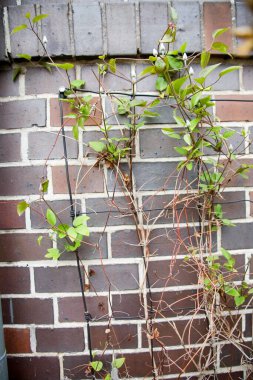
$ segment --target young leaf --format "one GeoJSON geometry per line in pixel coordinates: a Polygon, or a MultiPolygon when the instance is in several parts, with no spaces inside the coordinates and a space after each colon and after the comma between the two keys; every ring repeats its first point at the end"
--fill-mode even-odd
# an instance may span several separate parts
{"type": "Polygon", "coordinates": [[[13,69],[12,78],[14,82],[15,82],[19,76],[22,72],[22,68],[20,67],[16,67],[13,69]]]}
{"type": "Polygon", "coordinates": [[[46,219],[48,223],[52,226],[55,226],[57,219],[55,214],[54,213],[51,209],[47,209],[46,215],[46,219]]]}
{"type": "Polygon", "coordinates": [[[25,201],[22,201],[18,203],[17,208],[17,212],[20,217],[30,205],[25,201]]]}
{"type": "Polygon", "coordinates": [[[48,17],[50,15],[46,14],[41,14],[39,15],[34,17],[32,20],[33,23],[36,23],[43,19],[48,17]]]}
{"type": "Polygon", "coordinates": [[[61,255],[58,249],[54,248],[49,248],[47,251],[47,255],[46,253],[45,257],[50,258],[54,260],[58,260],[61,255]]]}
{"type": "Polygon", "coordinates": [[[109,60],[109,61],[108,65],[110,70],[112,73],[116,73],[116,59],[112,58],[109,60]]]}
{"type": "Polygon", "coordinates": [[[160,91],[160,92],[165,90],[167,87],[167,82],[162,76],[157,78],[155,86],[156,90],[160,91]]]}
{"type": "Polygon", "coordinates": [[[37,239],[37,243],[40,247],[43,237],[41,234],[37,239]]]}
{"type": "Polygon", "coordinates": [[[72,81],[71,82],[71,87],[74,88],[78,88],[76,89],[80,88],[83,88],[85,84],[85,81],[83,80],[77,79],[72,81]]]}
{"type": "Polygon", "coordinates": [[[221,247],[221,252],[224,257],[225,257],[227,261],[231,260],[232,256],[231,256],[230,252],[225,249],[221,247]]]}
{"type": "Polygon", "coordinates": [[[79,130],[78,125],[74,125],[76,126],[73,126],[72,131],[73,136],[75,140],[78,140],[79,136],[79,130]]]}
{"type": "Polygon", "coordinates": [[[77,233],[74,227],[70,227],[69,229],[68,227],[67,234],[68,236],[71,241],[73,242],[75,241],[77,237],[77,233]]]}
{"type": "Polygon", "coordinates": [[[170,12],[171,20],[176,23],[176,22],[178,18],[178,16],[175,8],[171,6],[170,8],[170,12]]]}
{"type": "Polygon", "coordinates": [[[79,234],[85,236],[89,236],[90,234],[88,227],[85,225],[81,225],[77,227],[76,226],[75,231],[79,234]]]}
{"type": "Polygon", "coordinates": [[[228,295],[235,297],[239,297],[240,295],[240,293],[234,288],[227,288],[226,290],[225,288],[225,293],[228,295]]]}
{"type": "Polygon", "coordinates": [[[66,70],[66,71],[71,69],[74,68],[74,64],[70,63],[61,63],[63,64],[57,63],[48,63],[48,65],[49,65],[60,68],[61,69],[66,70]]]}
{"type": "Polygon", "coordinates": [[[106,145],[100,141],[90,141],[89,144],[90,147],[97,152],[100,153],[104,151],[106,147],[106,145]]]}
{"type": "Polygon", "coordinates": [[[214,42],[211,47],[211,49],[218,51],[222,53],[227,53],[228,49],[228,46],[225,44],[221,42],[214,42]]]}
{"type": "Polygon", "coordinates": [[[238,297],[234,297],[234,300],[237,307],[241,306],[245,301],[245,296],[236,296],[238,297]]]}
{"type": "Polygon", "coordinates": [[[201,66],[203,70],[208,64],[210,59],[210,53],[206,51],[203,51],[201,54],[201,66]]]}
{"type": "Polygon", "coordinates": [[[118,358],[113,361],[112,364],[113,367],[118,369],[121,368],[125,361],[125,358],[121,357],[123,358],[118,358]]]}
{"type": "Polygon", "coordinates": [[[30,12],[27,12],[25,15],[25,16],[28,20],[31,16],[30,12]]]}
{"type": "Polygon", "coordinates": [[[84,224],[85,223],[87,223],[85,222],[91,218],[86,215],[81,215],[79,216],[78,216],[74,219],[73,224],[74,227],[77,227],[84,224]]]}
{"type": "Polygon", "coordinates": [[[207,67],[200,71],[202,72],[199,73],[199,77],[201,77],[205,78],[213,72],[216,68],[220,66],[221,63],[217,63],[219,64],[215,64],[207,67]]]}
{"type": "Polygon", "coordinates": [[[46,193],[48,191],[49,181],[47,178],[46,180],[44,180],[41,184],[41,189],[43,193],[46,193]]]}
{"type": "Polygon", "coordinates": [[[219,73],[219,77],[221,77],[229,73],[240,69],[242,67],[240,66],[232,66],[223,70],[219,73]]]}
{"type": "Polygon", "coordinates": [[[217,38],[219,36],[229,30],[229,28],[223,28],[215,30],[212,34],[213,39],[217,38]]]}
{"type": "Polygon", "coordinates": [[[27,25],[26,24],[22,24],[16,27],[12,30],[11,35],[12,35],[18,32],[27,28],[27,25]]]}
{"type": "Polygon", "coordinates": [[[30,61],[32,57],[28,54],[17,54],[18,57],[21,58],[25,59],[29,61],[30,61]]]}
{"type": "Polygon", "coordinates": [[[97,372],[99,372],[103,367],[103,363],[100,361],[94,361],[90,362],[91,367],[97,372]]]}
{"type": "Polygon", "coordinates": [[[153,66],[149,66],[145,68],[139,75],[139,76],[143,76],[147,74],[155,74],[156,72],[155,67],[153,66]]]}
{"type": "Polygon", "coordinates": [[[67,233],[67,230],[70,228],[69,225],[65,224],[62,224],[58,225],[57,229],[58,237],[61,239],[65,237],[66,237],[67,233]]]}
{"type": "Polygon", "coordinates": [[[111,380],[112,379],[110,374],[109,373],[105,376],[104,380],[111,380]]]}

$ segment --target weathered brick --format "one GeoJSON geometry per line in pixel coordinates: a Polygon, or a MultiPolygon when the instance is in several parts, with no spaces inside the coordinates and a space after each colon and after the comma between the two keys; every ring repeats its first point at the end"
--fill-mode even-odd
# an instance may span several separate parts
{"type": "Polygon", "coordinates": [[[194,267],[193,263],[190,265],[179,259],[175,261],[164,261],[150,262],[148,268],[149,278],[151,286],[155,287],[155,288],[171,286],[177,286],[197,284],[198,282],[198,274],[194,267]]]}
{"type": "Polygon", "coordinates": [[[5,262],[18,261],[22,261],[39,260],[43,259],[47,249],[52,245],[52,243],[48,236],[44,234],[40,246],[37,243],[37,238],[42,235],[34,234],[15,234],[0,234],[0,244],[1,248],[0,255],[0,260],[5,262]]]}
{"type": "Polygon", "coordinates": [[[178,14],[177,31],[177,35],[175,45],[176,48],[178,48],[185,42],[187,42],[187,51],[194,52],[201,51],[201,41],[200,18],[200,6],[198,1],[173,1],[173,6],[178,14]]]}
{"type": "Polygon", "coordinates": [[[253,332],[252,315],[253,314],[246,314],[245,317],[245,327],[244,336],[247,337],[252,337],[253,332]]]}
{"type": "Polygon", "coordinates": [[[29,293],[30,291],[30,278],[29,269],[27,268],[4,267],[3,267],[1,267],[0,270],[0,290],[1,294],[22,294],[29,293]]]}
{"type": "MultiPolygon", "coordinates": [[[[28,54],[32,56],[39,56],[39,42],[35,35],[31,31],[27,29],[28,30],[22,30],[22,32],[11,35],[11,52],[13,57],[17,57],[18,54],[28,54]]],[[[32,18],[36,15],[35,6],[31,4],[26,6],[12,6],[8,7],[9,27],[10,31],[17,26],[26,23],[25,14],[30,12],[32,18]]],[[[35,26],[35,30],[38,32],[37,26],[35,26]]]]}
{"type": "Polygon", "coordinates": [[[240,365],[243,357],[243,352],[248,351],[248,354],[250,354],[251,348],[249,349],[248,350],[245,343],[242,351],[234,345],[232,344],[226,344],[221,347],[220,361],[221,367],[228,367],[240,365]]]}
{"type": "MultiPolygon", "coordinates": [[[[28,158],[33,160],[40,159],[64,159],[63,140],[62,134],[53,133],[47,132],[37,132],[35,133],[29,133],[28,139],[28,158]]],[[[72,133],[66,133],[66,142],[67,148],[68,158],[77,158],[78,154],[78,143],[73,137],[72,133]]]]}
{"type": "Polygon", "coordinates": [[[91,91],[95,91],[98,92],[99,90],[99,81],[97,77],[95,76],[98,76],[98,68],[96,64],[92,64],[84,63],[81,67],[81,80],[82,78],[85,82],[85,89],[87,89],[91,91]]]}
{"type": "Polygon", "coordinates": [[[84,342],[83,329],[75,327],[76,328],[56,328],[52,329],[46,328],[37,328],[36,330],[37,348],[37,352],[79,352],[84,350],[84,342]]]}
{"type": "Polygon", "coordinates": [[[252,230],[252,223],[239,223],[234,227],[227,227],[225,225],[222,229],[222,243],[221,243],[223,247],[229,250],[232,249],[251,249],[253,244],[253,236],[251,232],[252,230]]]}
{"type": "Polygon", "coordinates": [[[8,357],[8,364],[9,380],[17,380],[17,379],[21,380],[34,379],[38,380],[55,379],[59,379],[60,376],[59,359],[58,357],[31,357],[25,356],[27,357],[8,357]]]}
{"type": "Polygon", "coordinates": [[[30,329],[26,328],[21,329],[13,328],[5,328],[4,330],[4,334],[6,349],[8,354],[26,353],[30,353],[31,352],[30,341],[30,329]]]}
{"type": "Polygon", "coordinates": [[[79,1],[74,0],[73,5],[73,18],[74,22],[75,44],[75,50],[77,56],[95,56],[103,54],[103,48],[102,25],[102,20],[101,9],[99,3],[91,2],[87,2],[83,4],[79,1]]]}
{"type": "Polygon", "coordinates": [[[1,218],[0,219],[0,228],[3,229],[14,229],[25,228],[26,224],[25,221],[25,217],[24,213],[23,215],[19,217],[17,213],[17,205],[20,201],[1,201],[0,204],[0,214],[5,216],[1,218]]]}
{"type": "Polygon", "coordinates": [[[216,199],[215,198],[215,203],[217,203],[221,204],[224,218],[233,219],[245,218],[246,216],[246,206],[245,193],[243,192],[237,191],[235,192],[222,192],[221,196],[216,199]]]}
{"type": "Polygon", "coordinates": [[[46,125],[46,103],[44,99],[32,99],[28,100],[20,100],[16,101],[4,102],[0,103],[0,110],[1,114],[0,125],[0,129],[29,128],[27,127],[38,126],[42,127],[46,125]]]}
{"type": "Polygon", "coordinates": [[[128,319],[130,318],[135,319],[144,318],[144,312],[142,296],[138,294],[123,294],[121,295],[116,294],[112,295],[112,303],[113,317],[116,319],[128,319]]]}
{"type": "Polygon", "coordinates": [[[141,41],[140,52],[143,54],[148,54],[152,53],[153,49],[158,47],[159,38],[161,39],[168,25],[168,19],[169,21],[168,12],[168,6],[166,3],[157,1],[148,3],[141,0],[140,5],[140,27],[141,41]]]}
{"type": "Polygon", "coordinates": [[[142,249],[140,245],[137,233],[135,230],[128,230],[124,229],[126,230],[114,232],[111,236],[111,244],[112,256],[115,257],[119,258],[128,257],[130,258],[135,257],[142,257],[142,249]]]}
{"type": "Polygon", "coordinates": [[[249,65],[244,65],[243,68],[243,74],[242,78],[243,82],[243,86],[245,90],[252,90],[253,86],[253,66],[249,65]]]}
{"type": "Polygon", "coordinates": [[[140,75],[144,69],[151,65],[145,64],[138,64],[136,65],[137,83],[137,90],[138,92],[145,91],[155,91],[155,85],[157,77],[156,75],[152,75],[140,76],[140,75]]]}
{"type": "MultiPolygon", "coordinates": [[[[70,39],[71,29],[69,21],[69,14],[71,11],[69,4],[53,4],[47,3],[46,5],[41,7],[41,14],[49,14],[49,17],[42,20],[42,35],[47,37],[48,42],[46,47],[49,55],[53,56],[66,55],[70,55],[74,52],[72,52],[70,39]]],[[[40,47],[41,53],[45,53],[44,52],[40,47]]]]}
{"type": "Polygon", "coordinates": [[[106,74],[102,83],[103,83],[103,88],[107,91],[130,91],[132,87],[131,82],[131,68],[130,64],[126,64],[116,63],[116,72],[117,76],[116,76],[112,73],[110,71],[106,74]]]}
{"type": "Polygon", "coordinates": [[[136,36],[135,13],[135,9],[134,4],[128,4],[123,3],[119,4],[106,4],[107,35],[107,40],[108,54],[111,55],[132,55],[136,54],[137,50],[136,36]]]}
{"type": "MultiPolygon", "coordinates": [[[[164,134],[163,134],[161,129],[146,129],[144,130],[140,130],[139,134],[140,140],[140,152],[141,158],[151,158],[172,157],[181,156],[174,148],[184,146],[185,142],[181,140],[177,140],[170,138],[164,134]]],[[[180,129],[174,128],[176,133],[180,132],[180,129]]]]}
{"type": "Polygon", "coordinates": [[[108,290],[110,285],[110,289],[114,291],[123,290],[127,290],[138,289],[138,266],[135,264],[122,264],[120,265],[110,265],[98,266],[94,265],[89,267],[93,274],[90,279],[91,290],[98,291],[104,291],[108,290]]]}
{"type": "MultiPolygon", "coordinates": [[[[29,95],[32,94],[44,94],[42,93],[58,94],[59,88],[63,86],[69,87],[69,83],[64,71],[60,69],[52,68],[50,72],[44,68],[40,67],[28,67],[25,77],[25,93],[29,95]]],[[[75,75],[74,70],[68,70],[68,74],[71,80],[75,79],[75,75]]]]}
{"type": "MultiPolygon", "coordinates": [[[[93,97],[91,101],[91,103],[94,107],[91,112],[90,116],[86,122],[85,121],[85,126],[96,126],[100,125],[102,121],[102,117],[101,106],[99,98],[95,97],[93,97]]],[[[54,98],[50,100],[50,120],[51,126],[56,127],[60,127],[61,125],[60,114],[59,100],[54,98]]],[[[74,113],[74,110],[71,110],[69,103],[63,103],[63,114],[66,115],[70,113],[74,113]]],[[[74,126],[76,123],[75,119],[72,119],[64,118],[64,125],[74,126]]]]}
{"type": "Polygon", "coordinates": [[[121,349],[126,348],[133,348],[137,347],[137,329],[136,325],[131,325],[125,324],[120,326],[118,325],[110,325],[110,333],[106,333],[107,326],[92,326],[91,328],[92,342],[94,349],[103,350],[107,347],[109,341],[112,348],[116,349],[120,347],[121,349]]]}
{"type": "MultiPolygon", "coordinates": [[[[81,297],[65,297],[63,298],[58,298],[59,318],[59,322],[84,322],[84,309],[82,299],[81,297]]],[[[105,316],[108,314],[108,300],[106,296],[96,296],[92,297],[86,297],[87,308],[92,317],[93,320],[95,320],[105,316]]]]}
{"type": "MultiPolygon", "coordinates": [[[[31,207],[31,222],[32,228],[48,228],[49,226],[46,220],[46,211],[49,205],[60,220],[57,220],[61,223],[72,224],[72,219],[70,215],[70,201],[66,200],[54,201],[48,202],[48,206],[45,202],[34,202],[31,207]]],[[[80,201],[74,201],[74,207],[78,213],[80,210],[80,201]]]]}
{"type": "Polygon", "coordinates": [[[251,95],[223,95],[215,97],[218,99],[225,99],[225,101],[216,101],[216,115],[223,121],[253,121],[253,113],[252,102],[246,102],[253,99],[251,95]],[[233,101],[229,101],[231,98],[233,101]]]}
{"type": "Polygon", "coordinates": [[[39,194],[39,189],[40,179],[43,175],[43,167],[11,167],[7,168],[0,168],[0,195],[22,195],[39,194]]]}
{"type": "MultiPolygon", "coordinates": [[[[87,365],[89,364],[90,360],[89,356],[87,355],[72,355],[66,356],[66,354],[63,358],[64,375],[68,378],[70,378],[74,380],[82,380],[86,378],[87,378],[87,365]]],[[[111,369],[110,362],[111,364],[111,355],[110,355],[103,353],[104,354],[100,356],[98,353],[96,356],[96,360],[99,360],[103,362],[103,370],[109,372],[111,369]]]]}
{"type": "Polygon", "coordinates": [[[232,161],[232,163],[229,163],[226,161],[223,162],[221,167],[224,166],[225,170],[223,174],[225,179],[224,181],[224,185],[226,186],[239,187],[244,187],[253,186],[253,173],[252,169],[248,169],[250,170],[246,173],[247,178],[242,177],[241,175],[235,174],[238,169],[244,165],[251,165],[253,161],[251,160],[253,159],[239,159],[232,161]]]}
{"type": "Polygon", "coordinates": [[[0,162],[12,162],[19,161],[21,158],[20,150],[21,138],[20,134],[14,133],[16,134],[4,134],[0,136],[0,162]]]}
{"type": "Polygon", "coordinates": [[[246,26],[250,26],[252,22],[252,17],[251,13],[244,0],[236,0],[235,4],[236,16],[236,25],[237,27],[246,26]]]}
{"type": "Polygon", "coordinates": [[[61,267],[55,268],[35,268],[35,285],[37,293],[53,293],[57,292],[61,293],[66,292],[80,292],[80,284],[78,276],[78,272],[76,267],[61,267]],[[47,281],[44,279],[47,278],[47,281]]]}
{"type": "MultiPolygon", "coordinates": [[[[103,174],[102,170],[97,169],[99,168],[88,166],[82,166],[81,171],[79,166],[70,166],[69,170],[71,186],[74,192],[75,188],[77,193],[85,193],[90,192],[95,193],[104,192],[103,174]]],[[[65,167],[64,166],[60,167],[52,167],[53,179],[53,187],[54,193],[64,194],[68,193],[67,184],[66,180],[65,167]]]]}
{"type": "MultiPolygon", "coordinates": [[[[18,96],[19,94],[19,80],[13,81],[12,77],[13,75],[13,71],[9,70],[1,70],[0,73],[0,82],[1,80],[0,95],[1,97],[12,96],[18,96]]],[[[0,43],[0,55],[1,53],[1,41],[0,43]]],[[[1,16],[1,12],[0,10],[0,14],[1,16]]],[[[1,26],[0,29],[1,31],[1,26]]]]}
{"type": "Polygon", "coordinates": [[[5,324],[51,324],[54,322],[53,309],[53,304],[52,299],[25,298],[10,298],[8,299],[2,299],[3,311],[3,319],[5,324]]]}
{"type": "MultiPolygon", "coordinates": [[[[191,319],[189,320],[183,320],[175,321],[164,323],[154,324],[153,328],[158,330],[159,336],[158,341],[154,338],[154,346],[157,347],[161,345],[161,343],[166,346],[174,346],[182,344],[197,344],[203,343],[208,333],[208,327],[207,323],[205,319],[191,319]]],[[[148,343],[146,327],[144,326],[142,336],[142,344],[144,348],[148,347],[148,343]]]]}
{"type": "Polygon", "coordinates": [[[92,227],[95,226],[116,225],[123,225],[121,224],[128,225],[133,224],[133,218],[131,215],[131,210],[129,210],[129,205],[126,199],[121,197],[116,197],[113,202],[109,199],[100,198],[96,199],[91,198],[86,200],[86,208],[87,214],[90,214],[90,219],[87,224],[92,227]]]}
{"type": "MultiPolygon", "coordinates": [[[[153,190],[174,189],[176,185],[178,179],[181,180],[181,175],[176,168],[177,164],[169,162],[159,162],[153,163],[147,162],[149,163],[138,163],[134,164],[133,168],[134,174],[136,181],[137,189],[143,190],[153,190]]],[[[187,181],[193,186],[196,179],[195,173],[193,171],[186,173],[187,177],[183,178],[185,179],[181,181],[181,189],[187,186],[187,181]]]]}
{"type": "MultiPolygon", "coordinates": [[[[206,49],[210,48],[212,41],[212,33],[216,30],[222,28],[232,28],[232,21],[231,6],[229,2],[204,2],[203,6],[204,28],[204,45],[206,49]],[[219,17],[216,16],[219,15],[219,17]]],[[[226,44],[232,50],[232,35],[229,31],[220,36],[219,36],[217,40],[226,44]]]]}

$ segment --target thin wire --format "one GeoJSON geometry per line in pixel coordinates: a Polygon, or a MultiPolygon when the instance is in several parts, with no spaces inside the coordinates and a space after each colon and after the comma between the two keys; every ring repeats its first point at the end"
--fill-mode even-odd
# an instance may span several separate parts
{"type": "MultiPolygon", "coordinates": [[[[69,173],[68,158],[65,132],[63,120],[63,110],[61,98],[62,99],[65,97],[63,92],[59,91],[59,99],[60,113],[61,125],[63,140],[63,144],[65,164],[66,176],[68,191],[69,195],[70,207],[71,209],[70,214],[73,222],[75,215],[74,204],[72,194],[70,179],[69,173]]],[[[79,279],[82,298],[84,310],[84,315],[87,326],[88,344],[89,355],[91,363],[93,361],[92,348],[91,336],[90,323],[89,323],[92,318],[90,313],[88,311],[84,290],[82,275],[81,270],[80,260],[78,250],[76,250],[75,253],[77,265],[79,279]]],[[[96,380],[93,368],[91,368],[92,379],[96,380]]]]}

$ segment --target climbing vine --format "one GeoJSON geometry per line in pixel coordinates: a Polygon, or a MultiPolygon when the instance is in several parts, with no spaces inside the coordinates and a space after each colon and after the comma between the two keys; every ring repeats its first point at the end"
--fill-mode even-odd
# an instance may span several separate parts
{"type": "MultiPolygon", "coordinates": [[[[195,271],[199,287],[196,299],[195,315],[201,311],[205,316],[206,332],[197,348],[189,348],[191,333],[194,329],[194,316],[183,332],[178,331],[175,325],[166,319],[166,323],[175,329],[187,359],[183,368],[178,366],[179,379],[193,364],[196,371],[202,375],[211,368],[216,373],[215,362],[217,354],[216,343],[221,339],[230,342],[242,352],[247,363],[250,359],[245,344],[238,332],[238,324],[228,312],[227,305],[233,303],[234,308],[248,305],[253,293],[253,289],[247,282],[236,264],[235,257],[224,247],[218,248],[213,234],[226,226],[232,229],[234,225],[225,215],[222,205],[224,190],[238,176],[245,178],[253,166],[241,161],[238,157],[248,137],[244,131],[240,131],[242,142],[237,146],[232,145],[231,140],[238,132],[230,127],[224,127],[213,113],[215,102],[212,94],[213,86],[224,76],[240,68],[240,66],[232,66],[220,71],[220,63],[210,64],[212,51],[230,55],[228,47],[218,39],[227,29],[214,30],[212,45],[200,54],[186,55],[186,42],[176,51],[173,46],[176,39],[176,16],[173,10],[172,21],[148,60],[148,64],[138,77],[131,80],[131,92],[123,94],[107,91],[104,80],[108,74],[123,78],[117,66],[120,59],[99,56],[98,70],[94,77],[99,83],[100,104],[106,96],[117,124],[122,126],[120,135],[116,133],[110,122],[110,118],[94,100],[92,92],[85,88],[85,81],[78,79],[71,81],[68,73],[75,65],[71,63],[55,63],[47,53],[46,43],[39,38],[35,27],[45,15],[36,16],[32,20],[30,13],[26,15],[27,23],[14,28],[13,33],[28,29],[37,36],[45,52],[42,62],[47,68],[54,67],[66,77],[66,87],[60,90],[59,100],[61,111],[61,130],[65,139],[64,124],[74,119],[73,138],[78,140],[80,131],[86,134],[85,125],[91,117],[101,135],[100,139],[87,142],[95,167],[106,168],[113,180],[113,194],[110,198],[111,205],[123,216],[131,217],[134,223],[142,255],[145,280],[139,289],[147,299],[142,304],[146,323],[145,332],[148,342],[151,360],[150,371],[147,375],[155,379],[164,374],[164,368],[171,365],[170,353],[160,336],[158,318],[164,318],[159,306],[164,302],[162,295],[158,303],[154,303],[149,275],[149,263],[154,255],[151,249],[153,227],[170,211],[173,216],[174,250],[168,275],[164,282],[166,288],[175,275],[177,254],[185,253],[181,270],[195,271]],[[156,211],[156,216],[150,219],[149,214],[138,202],[138,192],[135,174],[135,147],[139,132],[152,118],[157,118],[161,107],[173,110],[174,127],[163,127],[161,131],[168,139],[174,141],[178,162],[173,173],[165,178],[163,186],[156,191],[160,194],[170,181],[175,184],[174,196],[159,210],[150,208],[149,212],[156,211]],[[156,77],[155,88],[157,95],[142,99],[136,91],[136,84],[148,76],[156,77]],[[114,195],[116,189],[120,189],[126,199],[127,211],[120,208],[114,195]],[[102,124],[96,124],[95,111],[102,112],[102,124]],[[66,102],[71,112],[63,115],[63,106],[66,102]],[[193,65],[200,64],[200,72],[195,76],[193,65]],[[198,218],[193,219],[188,215],[193,208],[198,218]],[[216,73],[216,79],[210,84],[212,75],[216,73]],[[187,224],[181,229],[181,222],[187,224]]],[[[72,222],[68,224],[49,206],[46,198],[49,182],[48,178],[42,178],[39,198],[47,203],[47,210],[44,216],[48,224],[55,247],[48,249],[45,256],[56,261],[67,252],[75,252],[80,269],[78,250],[90,233],[87,223],[92,216],[76,213],[69,186],[72,222]]],[[[86,374],[108,380],[118,378],[118,370],[123,377],[132,376],[127,371],[127,362],[124,357],[117,358],[113,356],[111,370],[104,369],[103,355],[111,345],[109,336],[112,332],[112,317],[108,317],[107,342],[100,360],[92,351],[89,363],[83,367],[86,374]]],[[[22,215],[28,207],[33,208],[33,203],[23,201],[18,204],[18,214],[22,215]]],[[[66,174],[68,179],[67,150],[65,150],[66,174]]],[[[21,58],[31,61],[31,57],[26,54],[20,54],[21,58]]],[[[91,321],[86,309],[86,322],[91,321]]],[[[77,180],[80,184],[84,177],[77,180]]],[[[38,238],[39,245],[42,237],[38,238]]]]}

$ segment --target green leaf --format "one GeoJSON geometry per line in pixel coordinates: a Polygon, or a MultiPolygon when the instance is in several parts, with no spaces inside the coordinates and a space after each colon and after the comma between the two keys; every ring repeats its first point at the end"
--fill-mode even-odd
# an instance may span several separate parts
{"type": "Polygon", "coordinates": [[[215,30],[212,34],[213,39],[217,38],[219,36],[229,30],[229,28],[223,28],[215,30]]]}
{"type": "Polygon", "coordinates": [[[46,253],[45,257],[50,258],[54,260],[58,260],[61,255],[58,249],[56,248],[49,248],[47,251],[47,255],[46,253]]]}
{"type": "Polygon", "coordinates": [[[81,225],[77,227],[76,226],[75,231],[79,234],[85,236],[89,236],[90,234],[88,227],[85,225],[81,225]]]}
{"type": "Polygon", "coordinates": [[[214,42],[211,47],[211,49],[218,51],[222,53],[227,53],[228,49],[228,46],[225,44],[221,42],[214,42]]]}
{"type": "Polygon", "coordinates": [[[27,12],[25,15],[25,16],[28,20],[31,16],[30,12],[27,12]]]}
{"type": "Polygon", "coordinates": [[[67,230],[70,228],[69,225],[65,224],[60,224],[59,226],[58,224],[57,230],[58,236],[60,239],[65,238],[67,234],[67,230]]]}
{"type": "Polygon", "coordinates": [[[199,77],[201,77],[205,78],[212,73],[215,69],[221,65],[221,63],[217,63],[219,64],[215,64],[207,67],[200,71],[202,72],[199,73],[199,77]]]}
{"type": "Polygon", "coordinates": [[[12,78],[14,82],[18,79],[19,76],[22,72],[22,68],[20,67],[15,67],[13,70],[12,74],[12,78]]]}
{"type": "Polygon", "coordinates": [[[153,66],[149,66],[145,68],[139,75],[139,76],[143,76],[147,74],[155,74],[156,72],[155,67],[153,66]]]}
{"type": "Polygon", "coordinates": [[[184,76],[184,77],[179,78],[173,81],[171,84],[173,87],[176,93],[178,94],[182,86],[186,81],[188,78],[188,76],[184,76]]]}
{"type": "Polygon", "coordinates": [[[179,49],[179,50],[182,54],[185,53],[187,45],[187,42],[184,42],[179,49]]]}
{"type": "Polygon", "coordinates": [[[109,373],[105,376],[104,380],[111,380],[112,379],[110,374],[109,373]]]}
{"type": "Polygon", "coordinates": [[[73,242],[75,241],[77,237],[77,233],[74,227],[70,227],[69,229],[68,227],[67,234],[68,236],[71,241],[73,242]]]}
{"type": "Polygon", "coordinates": [[[170,128],[163,128],[162,131],[163,133],[171,138],[177,139],[179,140],[181,139],[180,135],[174,132],[174,129],[170,128]]]}
{"type": "Polygon", "coordinates": [[[250,290],[249,288],[248,294],[253,294],[253,288],[251,288],[250,290]]]}
{"type": "Polygon", "coordinates": [[[115,359],[112,363],[112,365],[113,367],[118,369],[121,368],[125,361],[125,358],[119,358],[115,359]]]}
{"type": "Polygon", "coordinates": [[[76,88],[83,88],[85,84],[85,81],[83,80],[78,79],[71,81],[71,87],[76,88]]]}
{"type": "Polygon", "coordinates": [[[49,181],[47,178],[46,180],[44,180],[41,184],[41,188],[43,193],[46,193],[48,191],[49,181]]]}
{"type": "Polygon", "coordinates": [[[183,67],[183,63],[182,60],[180,60],[172,56],[168,56],[168,61],[171,68],[177,70],[183,67]]]}
{"type": "Polygon", "coordinates": [[[208,64],[210,59],[210,53],[206,51],[203,51],[201,54],[201,66],[203,70],[208,64]]]}
{"type": "Polygon", "coordinates": [[[74,219],[73,224],[74,227],[77,227],[84,224],[85,223],[91,218],[86,215],[81,215],[79,216],[78,216],[74,219]]]}
{"type": "Polygon", "coordinates": [[[47,209],[46,215],[46,219],[48,223],[52,226],[55,226],[57,219],[55,214],[51,209],[47,209]]]}
{"type": "Polygon", "coordinates": [[[189,145],[193,144],[192,143],[192,140],[190,134],[186,133],[183,138],[184,138],[184,141],[189,145]]]}
{"type": "Polygon", "coordinates": [[[202,91],[200,91],[198,92],[191,97],[191,106],[194,107],[197,105],[202,95],[202,91]]]}
{"type": "Polygon", "coordinates": [[[50,15],[46,14],[41,14],[39,15],[34,17],[32,20],[33,23],[36,23],[43,19],[48,17],[50,15]]]}
{"type": "Polygon", "coordinates": [[[73,126],[72,131],[73,136],[75,140],[78,140],[79,136],[79,130],[78,125],[74,125],[76,126],[73,126]]]}
{"type": "Polygon", "coordinates": [[[239,297],[240,295],[240,293],[234,288],[225,288],[225,293],[228,295],[235,297],[239,297]]]}
{"type": "Polygon", "coordinates": [[[238,307],[242,305],[245,301],[245,296],[237,296],[239,297],[234,297],[235,305],[238,307]]]}
{"type": "Polygon", "coordinates": [[[227,130],[229,131],[225,131],[222,136],[224,136],[222,137],[226,139],[232,136],[237,132],[233,130],[227,130]]]}
{"type": "Polygon", "coordinates": [[[171,20],[174,22],[176,22],[178,18],[178,16],[175,8],[171,6],[170,8],[170,12],[171,20]]]}
{"type": "Polygon", "coordinates": [[[229,73],[240,69],[242,67],[240,66],[232,66],[223,70],[219,73],[219,77],[221,77],[229,73]]]}
{"type": "Polygon", "coordinates": [[[70,63],[48,63],[48,65],[49,65],[60,68],[61,69],[66,70],[66,71],[71,69],[74,68],[74,64],[70,63]]]}
{"type": "Polygon", "coordinates": [[[167,81],[161,76],[157,78],[155,86],[156,90],[160,91],[160,92],[165,90],[167,87],[167,81]]]}
{"type": "Polygon", "coordinates": [[[187,151],[186,149],[178,147],[174,147],[175,150],[181,155],[186,156],[188,152],[187,151]]]}
{"type": "Polygon", "coordinates": [[[151,112],[151,111],[146,110],[143,112],[143,116],[146,117],[156,117],[160,116],[159,113],[155,112],[151,112]]]}
{"type": "Polygon", "coordinates": [[[142,107],[146,106],[147,102],[148,101],[135,99],[131,101],[130,104],[131,107],[135,107],[139,106],[142,107]]]}
{"type": "Polygon", "coordinates": [[[41,234],[37,239],[37,243],[40,247],[41,245],[41,244],[43,237],[41,234]]]}
{"type": "Polygon", "coordinates": [[[18,203],[17,208],[17,213],[20,217],[30,205],[25,201],[22,201],[18,203]]]}
{"type": "Polygon", "coordinates": [[[100,361],[94,361],[90,362],[91,367],[97,372],[99,372],[103,367],[103,363],[100,361]]]}
{"type": "Polygon", "coordinates": [[[90,141],[89,144],[90,147],[94,150],[99,153],[103,152],[106,148],[106,146],[103,142],[99,141],[90,141]]]}
{"type": "Polygon", "coordinates": [[[11,35],[12,35],[18,32],[27,28],[27,24],[22,24],[16,27],[12,30],[11,35]]]}
{"type": "Polygon", "coordinates": [[[30,61],[32,57],[28,54],[17,54],[18,57],[21,58],[25,59],[29,61],[30,61]]]}
{"type": "Polygon", "coordinates": [[[116,59],[112,58],[109,60],[108,66],[109,64],[109,68],[112,73],[116,73],[116,59]]]}
{"type": "Polygon", "coordinates": [[[221,252],[222,254],[228,261],[231,260],[232,256],[231,256],[230,252],[225,249],[221,247],[221,252]]]}

